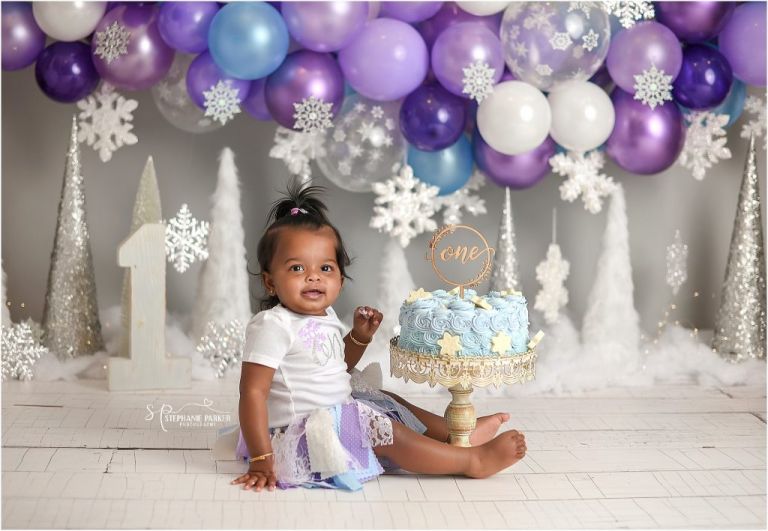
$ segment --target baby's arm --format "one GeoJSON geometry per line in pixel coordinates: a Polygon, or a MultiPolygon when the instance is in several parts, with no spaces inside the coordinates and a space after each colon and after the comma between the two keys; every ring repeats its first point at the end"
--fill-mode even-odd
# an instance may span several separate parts
{"type": "Polygon", "coordinates": [[[367,346],[371,341],[383,318],[383,314],[374,308],[365,306],[356,308],[354,313],[352,330],[343,338],[345,346],[344,353],[348,373],[354,368],[362,356],[367,346]]]}

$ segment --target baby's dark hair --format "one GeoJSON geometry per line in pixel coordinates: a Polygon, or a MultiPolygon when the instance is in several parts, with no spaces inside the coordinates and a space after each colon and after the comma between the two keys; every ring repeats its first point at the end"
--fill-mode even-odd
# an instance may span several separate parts
{"type": "MultiPolygon", "coordinates": [[[[259,275],[269,271],[270,264],[275,253],[277,245],[278,235],[282,227],[304,228],[318,230],[324,227],[330,227],[333,231],[337,240],[336,249],[336,259],[342,278],[350,278],[346,273],[346,267],[350,265],[351,261],[345,248],[340,234],[336,227],[330,222],[326,214],[328,207],[318,198],[326,189],[320,186],[306,186],[297,180],[293,180],[288,186],[283,198],[273,203],[268,216],[268,226],[258,243],[257,250],[257,257],[260,269],[259,275]]],[[[276,295],[266,295],[260,302],[260,309],[265,310],[276,306],[280,301],[276,295]]]]}

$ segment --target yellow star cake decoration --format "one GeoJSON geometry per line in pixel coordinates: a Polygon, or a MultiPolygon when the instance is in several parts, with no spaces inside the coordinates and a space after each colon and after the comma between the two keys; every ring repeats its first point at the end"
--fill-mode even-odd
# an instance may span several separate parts
{"type": "Polygon", "coordinates": [[[503,332],[499,332],[497,335],[492,338],[492,352],[499,354],[503,354],[510,350],[511,346],[511,337],[503,332]]]}
{"type": "Polygon", "coordinates": [[[512,289],[508,289],[506,290],[502,290],[500,293],[501,296],[518,296],[523,294],[519,291],[517,291],[512,289]]]}
{"type": "Polygon", "coordinates": [[[462,349],[461,341],[459,336],[453,336],[448,332],[444,332],[443,338],[438,340],[437,343],[441,346],[440,353],[442,355],[450,355],[452,356],[462,349]]]}
{"type": "Polygon", "coordinates": [[[491,310],[492,306],[486,301],[480,297],[478,296],[472,296],[471,301],[477,306],[483,308],[487,310],[491,310]]]}
{"type": "Polygon", "coordinates": [[[412,303],[420,299],[425,299],[433,297],[430,292],[426,292],[423,288],[418,288],[420,289],[414,291],[410,291],[409,295],[406,301],[408,303],[412,303]]]}

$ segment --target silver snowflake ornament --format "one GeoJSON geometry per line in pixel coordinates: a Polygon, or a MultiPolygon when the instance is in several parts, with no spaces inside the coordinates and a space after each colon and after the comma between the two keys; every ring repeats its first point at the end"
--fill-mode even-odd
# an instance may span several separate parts
{"type": "Polygon", "coordinates": [[[22,322],[8,327],[2,326],[0,334],[2,338],[2,381],[10,379],[29,380],[33,379],[33,366],[40,357],[48,353],[48,349],[43,346],[28,322],[22,322]]]}
{"type": "Polygon", "coordinates": [[[688,247],[682,240],[679,229],[676,230],[673,243],[666,247],[666,282],[672,289],[674,295],[678,294],[679,288],[687,281],[687,267],[688,247]]]}
{"type": "MultiPolygon", "coordinates": [[[[743,125],[740,134],[741,138],[749,139],[752,134],[757,138],[763,137],[766,132],[766,100],[757,96],[751,95],[745,99],[744,109],[747,114],[751,115],[750,119],[743,125]]],[[[764,141],[764,150],[767,145],[764,141]]],[[[765,141],[768,141],[768,137],[766,137],[765,141]]]]}
{"type": "Polygon", "coordinates": [[[692,171],[693,177],[698,180],[705,178],[706,171],[721,160],[730,159],[732,155],[730,149],[726,147],[727,137],[724,128],[728,122],[730,116],[698,111],[689,113],[685,118],[688,125],[683,149],[678,160],[680,165],[692,171]]]}
{"type": "Polygon", "coordinates": [[[209,228],[209,222],[195,220],[189,210],[187,204],[183,204],[175,217],[165,222],[166,227],[165,242],[167,259],[179,273],[184,273],[192,263],[198,260],[204,260],[208,258],[207,239],[209,228]]]}
{"type": "Polygon", "coordinates": [[[646,0],[603,0],[602,4],[607,13],[611,14],[617,17],[621,25],[625,28],[629,28],[635,25],[637,21],[652,19],[656,16],[652,1],[646,0]]]}
{"type": "Polygon", "coordinates": [[[274,138],[274,144],[269,153],[270,157],[282,160],[293,175],[297,175],[306,180],[311,177],[310,161],[325,155],[324,142],[324,136],[316,132],[310,133],[297,132],[278,125],[274,138]]]}
{"type": "Polygon", "coordinates": [[[635,90],[634,99],[639,100],[653,109],[658,105],[662,105],[666,101],[672,101],[672,76],[665,74],[664,70],[658,70],[654,64],[651,68],[644,70],[640,75],[634,75],[634,88],[635,90]]]}
{"type": "Polygon", "coordinates": [[[78,117],[78,142],[85,142],[98,152],[100,159],[104,162],[111,160],[113,153],[124,145],[135,145],[138,141],[137,136],[131,132],[133,128],[133,112],[138,108],[138,101],[131,99],[127,99],[114,90],[113,86],[104,82],[96,92],[84,99],[77,102],[77,106],[80,110],[78,117]]]}
{"type": "Polygon", "coordinates": [[[463,84],[462,93],[468,94],[469,98],[476,100],[479,104],[492,93],[493,89],[495,69],[490,67],[485,61],[477,60],[469,66],[462,69],[463,75],[463,84]]]}
{"type": "Polygon", "coordinates": [[[534,308],[542,313],[547,323],[551,324],[556,321],[560,311],[568,302],[568,292],[563,285],[569,274],[569,262],[562,258],[561,248],[555,242],[549,245],[545,260],[539,263],[536,268],[536,277],[541,286],[534,303],[534,308]]]}
{"type": "Polygon", "coordinates": [[[233,118],[237,114],[241,112],[240,106],[241,100],[238,88],[234,88],[230,80],[220,80],[208,90],[203,92],[204,100],[205,116],[209,116],[218,121],[223,125],[233,118]]]}
{"type": "Polygon", "coordinates": [[[324,131],[332,126],[332,103],[326,103],[313,95],[304,99],[299,103],[293,103],[295,111],[293,117],[295,120],[294,125],[294,129],[307,133],[324,131]]]}
{"type": "Polygon", "coordinates": [[[442,208],[443,223],[446,225],[460,224],[463,216],[463,212],[476,216],[487,213],[484,200],[474,193],[484,186],[486,179],[485,175],[477,169],[472,175],[465,186],[453,193],[445,196],[438,196],[436,199],[437,209],[442,208]]]}
{"type": "Polygon", "coordinates": [[[96,32],[95,37],[96,50],[93,53],[109,63],[121,56],[128,53],[127,47],[130,41],[131,34],[126,28],[116,21],[115,21],[103,31],[96,32]]]}
{"type": "Polygon", "coordinates": [[[559,188],[562,200],[572,202],[581,195],[586,210],[593,214],[601,211],[603,197],[607,196],[615,190],[616,184],[612,178],[600,172],[605,163],[604,154],[598,151],[592,151],[587,154],[569,151],[570,152],[558,154],[550,158],[549,162],[554,172],[567,178],[559,188]]]}
{"type": "Polygon", "coordinates": [[[424,232],[437,230],[437,223],[431,218],[435,214],[436,200],[439,192],[439,188],[425,183],[414,176],[412,168],[408,165],[404,165],[399,174],[384,182],[373,183],[373,190],[377,197],[375,198],[374,215],[371,219],[369,226],[381,232],[385,232],[398,240],[402,247],[406,247],[411,239],[424,232]]]}
{"type": "Polygon", "coordinates": [[[218,378],[223,378],[228,370],[236,367],[241,363],[245,338],[245,329],[242,323],[236,319],[225,323],[207,322],[205,333],[200,339],[195,349],[209,360],[218,378]]]}

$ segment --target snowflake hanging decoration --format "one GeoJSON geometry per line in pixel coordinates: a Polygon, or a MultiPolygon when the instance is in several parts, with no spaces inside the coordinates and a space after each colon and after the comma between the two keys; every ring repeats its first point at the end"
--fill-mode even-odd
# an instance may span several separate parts
{"type": "Polygon", "coordinates": [[[96,32],[95,36],[96,48],[93,54],[102,58],[108,64],[119,57],[128,53],[127,47],[130,41],[131,34],[126,28],[116,21],[115,21],[103,31],[96,32]]]}
{"type": "Polygon", "coordinates": [[[662,105],[666,101],[672,101],[672,76],[665,74],[664,70],[658,70],[654,64],[650,69],[646,69],[640,75],[634,75],[634,88],[635,90],[634,99],[639,100],[653,109],[658,105],[662,105]]]}
{"type": "Polygon", "coordinates": [[[331,127],[332,127],[332,103],[326,103],[313,95],[304,99],[299,103],[293,103],[295,111],[293,117],[296,121],[294,123],[294,129],[307,133],[318,132],[322,132],[331,127]]]}
{"type": "Polygon", "coordinates": [[[585,50],[590,51],[597,47],[599,43],[599,34],[595,33],[593,29],[590,29],[588,33],[582,36],[582,45],[585,50]]]}
{"type": "Polygon", "coordinates": [[[241,322],[236,319],[225,323],[207,322],[205,333],[200,339],[195,349],[209,360],[218,378],[222,378],[229,369],[237,367],[241,363],[245,338],[245,330],[241,322]]]}
{"type": "Polygon", "coordinates": [[[240,105],[241,101],[238,88],[233,88],[231,80],[219,81],[207,91],[203,91],[204,100],[205,116],[209,116],[218,121],[223,125],[233,118],[237,114],[241,112],[240,105]]]}
{"type": "Polygon", "coordinates": [[[463,216],[462,210],[469,214],[476,216],[487,213],[484,199],[473,193],[480,189],[486,183],[486,177],[481,171],[476,170],[472,175],[466,185],[452,194],[436,197],[436,203],[437,209],[443,208],[443,222],[445,225],[460,224],[463,216]]]}
{"type": "Polygon", "coordinates": [[[685,118],[688,125],[684,146],[678,161],[681,166],[691,170],[694,178],[701,181],[705,176],[706,171],[721,160],[730,159],[732,155],[730,149],[726,147],[727,137],[724,128],[728,124],[729,116],[707,112],[690,112],[685,118]]]}
{"type": "Polygon", "coordinates": [[[131,132],[133,126],[132,122],[133,118],[132,112],[138,108],[138,101],[131,99],[127,99],[120,94],[108,83],[102,83],[101,87],[93,94],[84,99],[77,102],[77,106],[80,110],[78,117],[78,142],[85,142],[97,151],[102,162],[108,162],[115,151],[125,145],[135,145],[138,141],[137,136],[131,132]]]}
{"type": "Polygon", "coordinates": [[[542,313],[547,323],[551,324],[556,321],[560,311],[568,302],[568,292],[564,286],[565,281],[569,274],[569,262],[562,258],[561,250],[558,244],[552,243],[548,248],[546,259],[539,263],[536,268],[536,279],[542,286],[536,296],[534,308],[542,313]]]}
{"type": "Polygon", "coordinates": [[[462,93],[468,94],[470,99],[475,99],[479,104],[492,93],[494,80],[495,69],[490,67],[485,61],[477,60],[469,66],[462,69],[463,73],[463,86],[462,93]]]}
{"type": "Polygon", "coordinates": [[[9,327],[2,326],[0,334],[2,338],[2,381],[10,379],[29,380],[33,379],[33,366],[40,357],[48,353],[48,349],[41,345],[32,328],[27,322],[13,324],[9,327]]]}
{"type": "Polygon", "coordinates": [[[672,289],[673,295],[677,294],[680,287],[687,281],[687,267],[688,247],[682,240],[679,229],[676,230],[673,243],[666,247],[666,282],[672,289]]]}
{"type": "Polygon", "coordinates": [[[184,273],[192,263],[198,260],[204,260],[208,258],[207,239],[209,228],[209,222],[199,221],[193,217],[186,204],[182,204],[181,208],[175,217],[165,222],[166,227],[165,244],[168,261],[173,263],[174,268],[180,273],[184,273]]]}
{"type": "Polygon", "coordinates": [[[569,151],[565,154],[561,153],[550,158],[549,162],[554,172],[567,178],[560,186],[561,199],[571,202],[581,195],[586,210],[593,214],[602,211],[602,198],[612,193],[616,186],[612,178],[600,172],[606,161],[602,152],[592,151],[587,154],[569,151]]]}
{"type": "Polygon", "coordinates": [[[652,2],[648,0],[603,0],[602,5],[607,13],[616,16],[624,28],[629,28],[635,25],[635,23],[645,19],[647,20],[655,18],[655,10],[652,2]]]}
{"type": "Polygon", "coordinates": [[[323,135],[315,132],[311,133],[296,132],[278,125],[275,133],[274,144],[269,153],[270,158],[282,159],[292,174],[301,176],[305,180],[309,179],[311,175],[310,162],[315,159],[325,154],[323,135]]]}
{"type": "Polygon", "coordinates": [[[570,36],[567,32],[555,32],[549,40],[550,45],[553,50],[559,50],[563,51],[568,49],[573,42],[570,36]]]}
{"type": "MultiPolygon", "coordinates": [[[[744,106],[744,110],[753,117],[744,124],[740,133],[741,138],[749,139],[752,134],[757,138],[763,137],[766,132],[766,103],[764,99],[756,96],[751,95],[746,98],[744,106]]],[[[764,142],[764,149],[768,145],[764,142]]],[[[768,143],[768,136],[766,140],[768,143]]]]}
{"type": "Polygon", "coordinates": [[[414,177],[412,168],[405,164],[397,175],[386,181],[373,184],[373,191],[377,195],[375,199],[374,214],[370,221],[370,227],[376,229],[380,232],[385,232],[398,239],[402,247],[406,247],[412,238],[424,232],[437,230],[437,224],[432,218],[435,212],[436,203],[435,199],[439,192],[439,188],[427,184],[414,177]]]}

